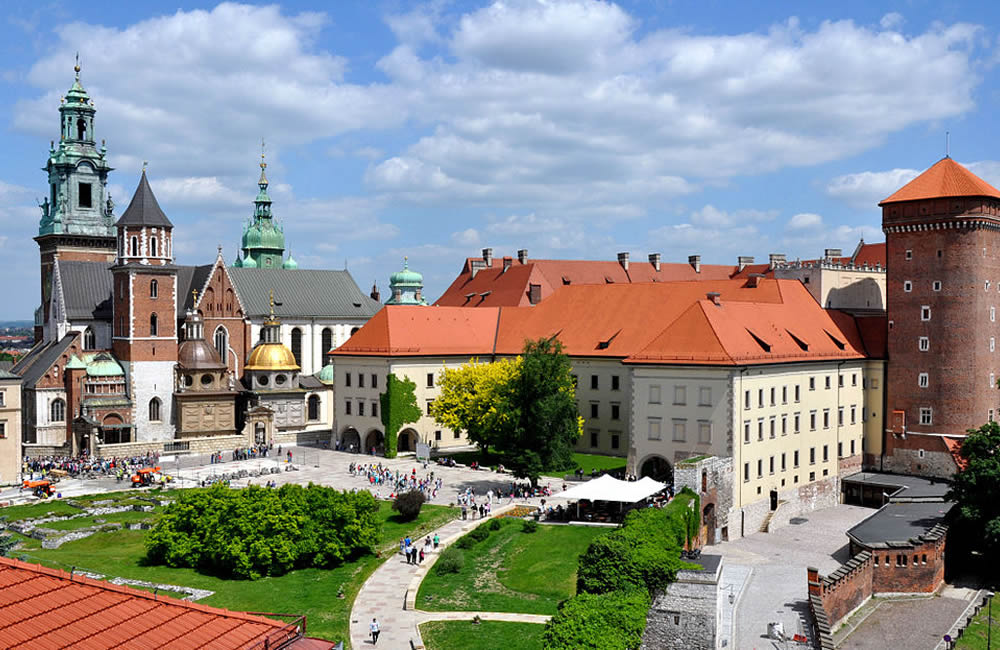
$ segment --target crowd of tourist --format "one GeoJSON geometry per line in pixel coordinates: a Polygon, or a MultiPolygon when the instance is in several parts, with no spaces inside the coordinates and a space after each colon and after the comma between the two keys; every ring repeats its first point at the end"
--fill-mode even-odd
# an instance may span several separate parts
{"type": "Polygon", "coordinates": [[[22,465],[23,476],[49,475],[54,469],[73,477],[95,474],[110,476],[115,476],[120,480],[136,469],[153,466],[159,462],[159,452],[147,452],[147,454],[125,457],[102,458],[85,455],[73,457],[63,456],[49,456],[30,458],[25,458],[22,465]]]}
{"type": "Polygon", "coordinates": [[[349,468],[349,473],[367,480],[370,488],[375,490],[379,497],[383,487],[388,488],[388,498],[393,499],[399,493],[416,490],[420,491],[428,501],[435,499],[443,486],[443,479],[435,476],[433,470],[421,477],[417,477],[417,469],[413,467],[409,474],[404,471],[394,470],[379,463],[350,463],[349,468]]]}

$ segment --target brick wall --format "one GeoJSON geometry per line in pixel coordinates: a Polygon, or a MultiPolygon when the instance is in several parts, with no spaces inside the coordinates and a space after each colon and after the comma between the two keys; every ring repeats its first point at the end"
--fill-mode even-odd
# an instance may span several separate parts
{"type": "Polygon", "coordinates": [[[873,589],[874,593],[933,593],[944,581],[946,535],[943,531],[935,530],[942,527],[935,527],[920,543],[907,547],[883,549],[870,549],[874,558],[873,589]]]}
{"type": "Polygon", "coordinates": [[[810,566],[807,570],[810,594],[819,594],[829,619],[831,628],[835,628],[838,622],[869,599],[873,593],[873,565],[872,554],[865,550],[853,556],[850,560],[828,576],[819,575],[817,569],[810,566]]]}
{"type": "MultiPolygon", "coordinates": [[[[250,324],[244,321],[244,315],[237,293],[221,263],[217,263],[205,287],[195,287],[202,293],[198,299],[198,310],[203,315],[205,340],[214,348],[215,344],[214,338],[216,330],[220,327],[224,328],[228,334],[230,351],[222,361],[239,377],[243,372],[243,364],[248,357],[253,345],[250,334],[250,324]]],[[[188,297],[179,295],[178,300],[182,302],[188,297]]]]}
{"type": "Polygon", "coordinates": [[[841,457],[838,461],[838,474],[841,476],[849,475],[861,471],[862,465],[862,456],[860,453],[850,456],[841,457]]]}

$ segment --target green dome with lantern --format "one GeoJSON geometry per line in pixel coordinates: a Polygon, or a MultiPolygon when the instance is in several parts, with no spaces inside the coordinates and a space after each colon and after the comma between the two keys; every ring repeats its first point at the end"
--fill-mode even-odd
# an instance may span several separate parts
{"type": "Polygon", "coordinates": [[[121,376],[125,374],[116,360],[107,353],[98,353],[86,367],[86,372],[88,376],[95,377],[104,377],[121,376]]]}
{"type": "Polygon", "coordinates": [[[390,296],[386,303],[388,305],[427,305],[427,301],[422,295],[423,279],[421,274],[408,268],[408,260],[405,256],[403,269],[394,273],[390,277],[390,296]]]}
{"type": "Polygon", "coordinates": [[[242,258],[238,257],[232,266],[246,268],[275,268],[298,269],[297,263],[290,258],[285,262],[285,237],[282,226],[274,219],[272,212],[272,203],[267,190],[269,183],[265,173],[267,164],[262,150],[260,166],[261,172],[258,182],[259,192],[254,201],[254,215],[244,226],[241,243],[242,258]]]}
{"type": "Polygon", "coordinates": [[[324,384],[331,385],[335,382],[335,370],[332,363],[327,363],[317,375],[317,379],[324,384]]]}

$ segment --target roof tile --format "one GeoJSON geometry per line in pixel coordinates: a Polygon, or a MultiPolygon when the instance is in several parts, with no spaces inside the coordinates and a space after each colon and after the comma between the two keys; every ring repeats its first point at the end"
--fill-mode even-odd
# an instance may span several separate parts
{"type": "Polygon", "coordinates": [[[949,157],[945,157],[881,202],[879,205],[897,202],[946,197],[977,196],[1000,198],[1000,191],[949,157]]]}

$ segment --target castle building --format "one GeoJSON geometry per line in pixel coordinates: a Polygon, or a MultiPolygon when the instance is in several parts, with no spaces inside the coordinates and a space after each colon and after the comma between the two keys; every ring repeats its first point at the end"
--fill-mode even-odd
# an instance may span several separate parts
{"type": "MultiPolygon", "coordinates": [[[[260,340],[251,353],[246,366],[245,384],[251,392],[253,405],[259,414],[262,407],[273,414],[273,425],[277,430],[300,429],[305,425],[305,413],[303,397],[305,390],[299,386],[299,375],[301,368],[291,350],[280,341],[280,321],[274,314],[274,300],[272,294],[269,318],[263,325],[260,340]]],[[[258,440],[267,439],[258,428],[255,435],[258,440]]]]}
{"type": "Polygon", "coordinates": [[[10,485],[18,482],[21,470],[21,378],[13,373],[0,369],[0,485],[10,485]]]}

